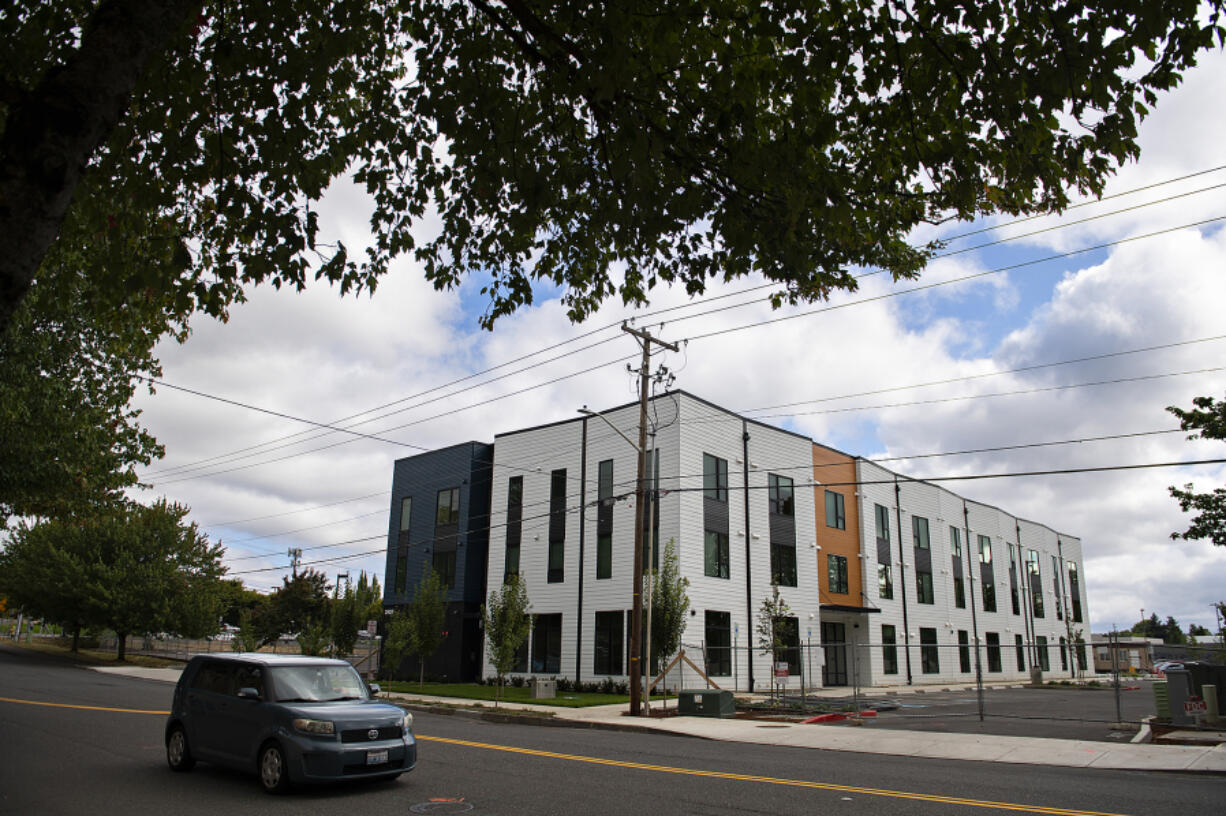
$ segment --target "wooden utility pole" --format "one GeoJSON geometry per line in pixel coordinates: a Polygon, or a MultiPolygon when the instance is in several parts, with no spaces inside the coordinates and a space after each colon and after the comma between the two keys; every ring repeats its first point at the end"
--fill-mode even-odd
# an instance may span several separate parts
{"type": "Polygon", "coordinates": [[[649,392],[651,347],[653,343],[676,352],[680,350],[677,346],[653,337],[649,331],[634,329],[623,323],[622,330],[636,337],[642,345],[642,356],[640,374],[640,412],[637,450],[638,460],[636,490],[632,616],[630,646],[630,716],[640,716],[642,704],[642,663],[641,659],[642,629],[642,607],[644,515],[643,511],[646,492],[645,475],[646,463],[647,412],[649,392]]]}

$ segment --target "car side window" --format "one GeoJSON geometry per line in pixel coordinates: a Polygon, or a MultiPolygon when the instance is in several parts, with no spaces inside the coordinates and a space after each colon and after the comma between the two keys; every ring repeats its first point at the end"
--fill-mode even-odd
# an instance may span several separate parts
{"type": "Polygon", "coordinates": [[[237,690],[232,688],[232,674],[224,664],[211,662],[203,665],[196,674],[191,685],[193,689],[222,694],[232,694],[237,690]]]}
{"type": "Polygon", "coordinates": [[[264,695],[263,673],[260,667],[254,666],[239,666],[236,671],[236,679],[234,685],[234,693],[237,694],[239,690],[246,688],[254,688],[262,699],[264,695]]]}

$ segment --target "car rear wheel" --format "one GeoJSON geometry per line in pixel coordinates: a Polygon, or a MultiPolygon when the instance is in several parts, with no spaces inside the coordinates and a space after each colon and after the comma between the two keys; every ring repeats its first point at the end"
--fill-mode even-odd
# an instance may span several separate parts
{"type": "Polygon", "coordinates": [[[290,788],[290,782],[284,752],[277,743],[268,743],[260,750],[258,765],[259,781],[266,792],[274,794],[284,793],[290,788]]]}
{"type": "Polygon", "coordinates": [[[181,726],[175,726],[167,737],[166,746],[168,764],[171,770],[178,772],[190,771],[194,766],[195,761],[191,754],[185,732],[181,726]]]}

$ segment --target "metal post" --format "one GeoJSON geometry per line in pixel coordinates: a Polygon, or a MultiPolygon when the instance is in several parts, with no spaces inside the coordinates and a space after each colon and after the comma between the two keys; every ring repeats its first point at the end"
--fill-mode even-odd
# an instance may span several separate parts
{"type": "Polygon", "coordinates": [[[1113,629],[1110,636],[1112,660],[1112,666],[1114,681],[1114,689],[1116,709],[1116,723],[1122,723],[1122,715],[1120,693],[1120,684],[1118,658],[1118,633],[1113,623],[1113,629]]]}

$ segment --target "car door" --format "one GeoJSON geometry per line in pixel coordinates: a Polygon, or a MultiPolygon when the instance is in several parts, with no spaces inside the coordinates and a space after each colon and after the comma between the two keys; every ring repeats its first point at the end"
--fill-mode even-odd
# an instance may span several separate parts
{"type": "Polygon", "coordinates": [[[245,767],[253,760],[262,735],[267,706],[262,666],[247,664],[230,665],[229,693],[218,702],[216,712],[219,749],[229,764],[245,767]],[[258,695],[258,699],[239,697],[239,690],[254,689],[258,695]]]}
{"type": "Polygon", "coordinates": [[[222,744],[224,733],[219,717],[230,690],[232,680],[229,668],[222,661],[209,660],[203,662],[192,678],[186,692],[185,706],[187,735],[191,749],[198,758],[206,760],[216,760],[223,755],[222,744]]]}

